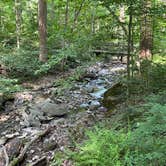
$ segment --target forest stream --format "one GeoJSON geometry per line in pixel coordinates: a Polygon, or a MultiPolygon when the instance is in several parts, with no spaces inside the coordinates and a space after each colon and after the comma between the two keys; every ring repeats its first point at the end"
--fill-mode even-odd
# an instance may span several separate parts
{"type": "MultiPolygon", "coordinates": [[[[113,61],[109,63],[98,62],[86,69],[86,74],[80,80],[76,81],[72,87],[57,94],[58,86],[53,83],[59,78],[54,75],[44,77],[31,83],[23,83],[23,85],[32,88],[16,94],[13,101],[6,101],[4,111],[0,111],[0,166],[4,166],[6,161],[4,150],[4,146],[8,154],[9,160],[19,155],[23,149],[24,145],[31,141],[38,135],[47,129],[47,132],[42,135],[40,139],[34,141],[27,150],[25,158],[21,164],[22,166],[29,164],[43,166],[46,161],[50,161],[53,159],[55,152],[62,151],[67,147],[72,147],[74,141],[79,142],[83,140],[85,130],[99,122],[110,118],[109,110],[103,106],[103,95],[111,86],[117,82],[121,76],[125,74],[126,64],[123,64],[118,61],[113,61]],[[54,112],[49,112],[49,108],[44,111],[44,108],[47,103],[52,107],[54,112]]],[[[72,75],[71,71],[68,75],[72,75]]]]}

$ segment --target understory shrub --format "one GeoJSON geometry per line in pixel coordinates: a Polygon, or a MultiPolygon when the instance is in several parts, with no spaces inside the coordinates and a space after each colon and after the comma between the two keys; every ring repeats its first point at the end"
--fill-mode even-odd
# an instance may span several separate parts
{"type": "Polygon", "coordinates": [[[9,75],[17,77],[22,77],[33,76],[35,71],[39,68],[40,64],[38,60],[38,52],[34,51],[22,50],[16,50],[12,52],[11,50],[9,53],[9,51],[4,55],[0,55],[0,63],[4,64],[7,70],[9,75]]]}
{"type": "Polygon", "coordinates": [[[148,64],[150,63],[149,61],[147,65],[146,62],[143,64],[142,65],[144,66],[144,70],[141,71],[141,75],[136,75],[129,80],[124,81],[125,84],[128,84],[129,89],[130,93],[130,94],[134,95],[132,94],[140,95],[144,93],[149,94],[152,92],[157,92],[165,89],[166,87],[166,64],[164,63],[154,63],[148,64]]]}
{"type": "Polygon", "coordinates": [[[91,166],[89,165],[98,166],[106,166],[110,165],[119,166],[123,166],[125,162],[125,157],[127,157],[127,153],[128,153],[126,145],[126,141],[128,137],[128,135],[120,132],[113,131],[106,129],[102,129],[96,128],[96,130],[92,132],[88,132],[87,134],[88,136],[88,140],[79,148],[79,152],[73,153],[72,160],[74,160],[75,165],[80,166],[91,166]]]}
{"type": "Polygon", "coordinates": [[[22,90],[21,89],[21,88],[18,84],[17,85],[18,81],[17,79],[11,79],[3,77],[1,77],[0,80],[0,93],[12,93],[18,91],[22,90]]]}
{"type": "Polygon", "coordinates": [[[74,150],[67,153],[67,159],[72,161],[74,165],[79,166],[164,166],[166,162],[166,133],[166,102],[163,98],[166,94],[166,90],[165,92],[161,92],[155,95],[155,94],[149,96],[145,99],[145,103],[140,107],[133,107],[132,116],[134,117],[130,120],[135,122],[130,124],[127,131],[122,129],[120,130],[111,130],[105,127],[97,127],[93,130],[87,132],[87,139],[74,150]],[[136,115],[136,120],[133,113],[137,114],[139,111],[139,119],[136,115]]]}

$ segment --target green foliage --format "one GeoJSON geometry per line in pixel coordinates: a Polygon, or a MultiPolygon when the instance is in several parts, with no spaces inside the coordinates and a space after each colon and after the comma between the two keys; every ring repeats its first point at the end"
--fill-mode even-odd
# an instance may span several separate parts
{"type": "Polygon", "coordinates": [[[157,56],[155,56],[155,58],[152,62],[147,60],[146,60],[141,63],[141,72],[139,75],[138,73],[135,75],[129,80],[124,80],[124,84],[128,84],[129,91],[131,95],[140,95],[144,93],[145,94],[149,94],[152,92],[156,92],[164,90],[166,87],[166,68],[165,57],[157,56]]]}
{"type": "Polygon", "coordinates": [[[150,89],[154,90],[152,91],[162,90],[163,88],[163,91],[166,87],[166,64],[159,64],[155,63],[157,64],[153,64],[152,68],[149,72],[149,83],[150,89]]]}
{"type": "Polygon", "coordinates": [[[55,52],[50,54],[53,54],[49,56],[49,59],[45,64],[41,65],[40,69],[36,71],[36,74],[46,73],[52,69],[57,68],[55,67],[59,68],[58,67],[62,69],[63,67],[67,67],[67,65],[71,65],[71,63],[80,64],[81,64],[82,60],[83,62],[91,60],[90,46],[92,45],[93,41],[90,37],[84,34],[81,35],[83,36],[75,36],[75,39],[73,39],[73,43],[69,44],[65,44],[67,45],[63,48],[55,50],[55,52]],[[63,66],[64,65],[66,66],[63,66]]]}
{"type": "Polygon", "coordinates": [[[85,72],[85,69],[82,67],[77,67],[72,75],[73,76],[69,76],[65,78],[58,79],[58,80],[54,82],[54,86],[57,87],[58,87],[56,91],[53,92],[57,94],[60,95],[67,90],[71,89],[76,81],[78,81],[85,72]]]}
{"type": "Polygon", "coordinates": [[[69,46],[71,47],[67,47],[63,49],[61,49],[56,53],[54,55],[50,56],[49,60],[44,64],[42,65],[41,66],[35,73],[37,74],[46,73],[51,69],[54,68],[59,65],[60,66],[63,62],[64,61],[68,60],[66,59],[70,57],[76,58],[76,53],[74,49],[73,45],[69,46]]]}
{"type": "Polygon", "coordinates": [[[11,52],[13,50],[7,50],[9,51],[5,54],[0,53],[2,54],[0,55],[1,61],[1,63],[5,65],[5,66],[9,72],[10,75],[15,76],[25,77],[29,76],[33,76],[35,71],[36,70],[38,69],[40,64],[38,60],[38,53],[36,52],[24,50],[18,50],[11,52]]]}
{"type": "MultiPolygon", "coordinates": [[[[141,118],[135,122],[137,125],[136,129],[132,131],[131,137],[129,140],[129,144],[128,144],[131,150],[130,155],[131,160],[132,158],[132,163],[135,165],[150,165],[154,166],[159,165],[164,165],[166,162],[165,156],[166,154],[165,147],[166,149],[166,134],[165,136],[166,128],[166,102],[163,97],[166,95],[166,92],[163,92],[156,95],[152,95],[147,98],[148,103],[147,103],[140,107],[137,107],[136,112],[140,111],[141,113],[142,111],[141,118]]],[[[134,114],[134,109],[133,112],[134,114]]]]}
{"type": "Polygon", "coordinates": [[[111,130],[104,127],[97,127],[93,130],[87,132],[87,140],[84,141],[84,143],[78,145],[77,149],[73,152],[68,152],[58,160],[62,162],[64,158],[70,160],[77,166],[104,166],[108,165],[123,166],[148,166],[146,165],[154,166],[158,166],[165,165],[166,161],[166,150],[165,152],[166,146],[166,102],[163,98],[166,94],[166,92],[160,92],[159,94],[153,95],[148,96],[143,105],[138,105],[134,107],[130,107],[130,113],[128,110],[127,116],[132,117],[130,120],[130,131],[124,132],[117,130],[111,130]],[[139,113],[139,119],[138,115],[139,113]]]}
{"type": "Polygon", "coordinates": [[[137,129],[133,131],[132,136],[130,141],[129,139],[129,145],[131,150],[131,157],[133,161],[131,161],[137,165],[154,165],[152,166],[160,165],[164,165],[166,162],[165,156],[166,154],[165,147],[166,149],[166,138],[164,133],[166,132],[166,105],[154,104],[151,109],[150,109],[146,112],[144,114],[146,121],[140,123],[137,129]]]}
{"type": "Polygon", "coordinates": [[[104,166],[109,165],[120,166],[124,165],[124,161],[127,154],[127,151],[128,150],[124,151],[126,147],[125,148],[127,138],[128,136],[127,135],[120,132],[113,131],[105,129],[100,129],[96,128],[95,131],[91,132],[88,132],[88,140],[79,148],[79,152],[74,153],[74,156],[73,154],[72,158],[75,162],[75,165],[82,166],[90,166],[88,165],[97,166],[104,166]],[[123,157],[122,155],[123,153],[123,157]]]}
{"type": "Polygon", "coordinates": [[[0,80],[0,93],[11,93],[19,91],[22,89],[18,84],[18,80],[16,79],[10,79],[3,77],[1,77],[0,80]]]}

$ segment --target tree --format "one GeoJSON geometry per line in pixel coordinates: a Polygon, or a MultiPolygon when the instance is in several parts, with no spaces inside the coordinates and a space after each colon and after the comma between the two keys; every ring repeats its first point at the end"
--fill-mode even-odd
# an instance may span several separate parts
{"type": "Polygon", "coordinates": [[[150,60],[152,56],[153,39],[153,20],[150,12],[151,6],[152,8],[151,0],[143,0],[142,2],[142,6],[143,6],[141,10],[140,33],[140,47],[139,58],[142,59],[148,59],[150,60]]]}
{"type": "Polygon", "coordinates": [[[46,43],[47,37],[47,4],[46,0],[39,0],[38,3],[38,15],[39,31],[39,43],[40,49],[39,60],[43,62],[46,62],[47,60],[47,47],[46,43]]]}
{"type": "Polygon", "coordinates": [[[16,22],[16,31],[17,45],[18,50],[20,47],[20,42],[21,28],[21,4],[20,0],[15,0],[15,8],[16,22]]]}

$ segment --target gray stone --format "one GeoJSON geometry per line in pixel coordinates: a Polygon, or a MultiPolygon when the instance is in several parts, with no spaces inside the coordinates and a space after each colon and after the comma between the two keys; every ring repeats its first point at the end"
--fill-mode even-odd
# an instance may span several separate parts
{"type": "Polygon", "coordinates": [[[67,114],[68,112],[67,106],[64,104],[63,103],[59,104],[51,103],[53,102],[49,99],[48,99],[44,101],[36,104],[30,107],[27,107],[27,108],[23,113],[22,115],[24,120],[23,124],[26,126],[35,126],[39,127],[40,126],[42,121],[47,120],[51,120],[53,116],[54,117],[59,117],[67,114]]]}
{"type": "Polygon", "coordinates": [[[80,108],[88,108],[89,106],[89,104],[85,103],[84,103],[80,105],[80,108]]]}

